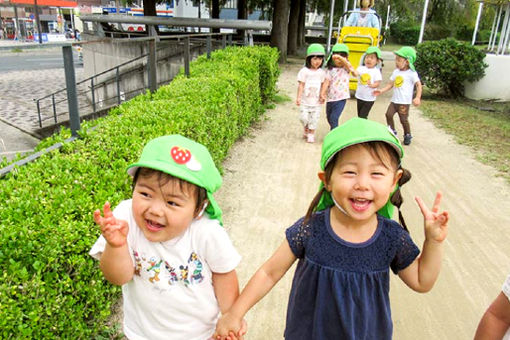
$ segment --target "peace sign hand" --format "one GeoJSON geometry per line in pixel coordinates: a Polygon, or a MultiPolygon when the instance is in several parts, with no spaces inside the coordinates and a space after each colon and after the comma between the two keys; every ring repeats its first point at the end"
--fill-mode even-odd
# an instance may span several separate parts
{"type": "Polygon", "coordinates": [[[106,202],[103,207],[103,213],[104,217],[100,215],[102,214],[98,208],[94,213],[94,219],[95,223],[99,225],[101,229],[102,234],[110,246],[115,248],[123,246],[127,243],[127,236],[129,228],[127,222],[123,220],[119,220],[115,218],[111,210],[109,202],[106,202]]]}
{"type": "Polygon", "coordinates": [[[421,212],[424,217],[425,238],[428,240],[432,240],[438,242],[443,242],[446,238],[448,233],[448,229],[449,213],[446,211],[439,212],[439,208],[442,196],[441,192],[437,192],[435,200],[432,208],[430,211],[428,208],[420,197],[415,197],[415,199],[420,208],[421,212]]]}

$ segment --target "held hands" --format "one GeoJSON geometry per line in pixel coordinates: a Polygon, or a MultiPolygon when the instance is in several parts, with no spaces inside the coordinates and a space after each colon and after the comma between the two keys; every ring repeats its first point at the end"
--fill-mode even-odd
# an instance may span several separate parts
{"type": "Polygon", "coordinates": [[[232,315],[227,312],[222,316],[220,318],[217,323],[216,330],[214,334],[212,339],[217,340],[242,340],[247,331],[247,324],[244,319],[240,319],[232,315]]]}
{"type": "Polygon", "coordinates": [[[420,197],[415,197],[416,202],[419,206],[424,218],[425,232],[425,236],[426,240],[434,241],[440,243],[446,239],[448,231],[448,227],[449,215],[447,211],[439,212],[439,208],[442,196],[441,192],[438,192],[434,201],[432,209],[430,211],[428,208],[420,197]]]}
{"type": "Polygon", "coordinates": [[[94,219],[95,223],[99,225],[101,229],[102,234],[110,246],[116,248],[123,246],[127,243],[127,236],[129,227],[127,222],[123,220],[119,220],[114,217],[110,207],[110,203],[106,202],[103,207],[103,213],[104,217],[100,215],[102,214],[98,208],[94,213],[94,219]]]}
{"type": "Polygon", "coordinates": [[[382,91],[377,89],[372,92],[375,97],[376,95],[376,97],[380,95],[381,93],[382,95],[382,91]]]}

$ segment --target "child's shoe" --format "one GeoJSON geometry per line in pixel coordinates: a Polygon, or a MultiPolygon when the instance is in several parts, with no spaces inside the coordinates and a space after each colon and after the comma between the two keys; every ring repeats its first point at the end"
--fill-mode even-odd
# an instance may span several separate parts
{"type": "Polygon", "coordinates": [[[397,131],[390,126],[388,124],[388,130],[393,134],[396,136],[397,136],[397,131]]]}
{"type": "Polygon", "coordinates": [[[315,138],[313,133],[309,133],[307,137],[307,142],[309,143],[313,143],[315,142],[315,138]]]}
{"type": "Polygon", "coordinates": [[[410,134],[405,134],[404,137],[404,142],[403,140],[404,145],[410,145],[411,143],[412,135],[410,134]]]}
{"type": "Polygon", "coordinates": [[[307,126],[304,127],[303,139],[307,139],[308,138],[309,130],[307,126]]]}

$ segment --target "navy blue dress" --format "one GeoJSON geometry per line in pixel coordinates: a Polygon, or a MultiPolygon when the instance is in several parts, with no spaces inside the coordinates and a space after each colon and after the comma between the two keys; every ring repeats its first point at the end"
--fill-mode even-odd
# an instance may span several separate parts
{"type": "Polygon", "coordinates": [[[334,233],[330,224],[330,208],[315,214],[306,226],[302,224],[303,219],[298,220],[295,224],[286,230],[286,236],[292,251],[299,260],[293,280],[288,306],[285,334],[285,339],[294,340],[329,340],[333,339],[370,340],[376,339],[380,340],[391,339],[393,327],[392,323],[389,296],[389,267],[395,273],[409,266],[419,254],[419,250],[405,230],[396,222],[378,215],[378,225],[375,233],[370,239],[362,243],[351,243],[343,240],[334,233]]]}

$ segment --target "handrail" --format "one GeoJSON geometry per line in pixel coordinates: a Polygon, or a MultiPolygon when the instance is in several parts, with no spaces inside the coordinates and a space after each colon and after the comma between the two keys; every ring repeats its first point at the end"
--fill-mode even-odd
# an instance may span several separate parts
{"type": "Polygon", "coordinates": [[[263,30],[271,30],[272,26],[272,21],[249,20],[219,19],[202,19],[196,18],[174,17],[143,16],[143,17],[124,15],[81,15],[80,20],[84,22],[113,23],[126,23],[152,25],[162,25],[178,27],[197,27],[220,28],[263,30]]]}

